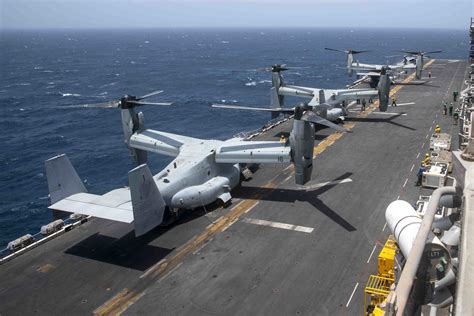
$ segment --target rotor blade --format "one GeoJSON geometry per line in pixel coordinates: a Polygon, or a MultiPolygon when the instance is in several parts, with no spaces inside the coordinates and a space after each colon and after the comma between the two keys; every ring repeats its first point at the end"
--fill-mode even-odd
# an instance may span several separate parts
{"type": "Polygon", "coordinates": [[[350,132],[350,131],[334,123],[330,122],[330,121],[319,116],[314,113],[315,112],[310,111],[306,111],[302,116],[301,120],[312,122],[318,124],[324,125],[342,132],[350,132]]]}
{"type": "Polygon", "coordinates": [[[297,69],[308,69],[311,67],[305,66],[286,66],[285,68],[290,70],[297,69]]]}
{"type": "Polygon", "coordinates": [[[118,108],[120,104],[120,100],[113,100],[115,101],[111,101],[102,103],[88,104],[77,105],[61,106],[64,108],[118,108]]]}
{"type": "Polygon", "coordinates": [[[361,50],[359,51],[355,50],[350,51],[353,53],[351,54],[357,54],[361,53],[370,52],[367,50],[361,50]]]}
{"type": "Polygon", "coordinates": [[[174,103],[168,102],[158,102],[160,103],[154,102],[148,102],[136,101],[130,100],[132,101],[128,101],[128,103],[131,103],[139,105],[158,105],[169,106],[173,104],[174,103]]]}
{"type": "Polygon", "coordinates": [[[407,51],[401,50],[400,52],[410,55],[417,55],[420,53],[417,51],[407,51]]]}
{"type": "Polygon", "coordinates": [[[426,52],[423,54],[427,55],[426,54],[441,53],[443,51],[438,50],[436,51],[432,51],[426,52]]]}
{"type": "Polygon", "coordinates": [[[255,107],[237,106],[233,105],[217,104],[212,104],[211,107],[216,108],[234,109],[241,110],[262,111],[268,112],[289,113],[294,113],[294,108],[269,108],[255,107]]]}
{"type": "Polygon", "coordinates": [[[345,51],[336,49],[330,48],[325,47],[324,49],[330,51],[342,52],[345,53],[345,51]]]}
{"type": "Polygon", "coordinates": [[[137,100],[141,100],[155,95],[159,94],[163,92],[163,90],[159,90],[152,92],[138,98],[137,99],[137,100]]]}

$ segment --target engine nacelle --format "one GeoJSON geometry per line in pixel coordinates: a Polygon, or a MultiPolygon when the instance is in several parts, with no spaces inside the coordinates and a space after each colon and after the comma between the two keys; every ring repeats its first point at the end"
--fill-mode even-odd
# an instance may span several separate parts
{"type": "Polygon", "coordinates": [[[295,110],[295,115],[293,125],[293,129],[290,135],[290,140],[292,160],[295,167],[295,182],[298,184],[303,185],[310,181],[313,167],[314,136],[315,130],[313,124],[307,121],[300,120],[304,111],[303,107],[297,106],[295,110]]]}

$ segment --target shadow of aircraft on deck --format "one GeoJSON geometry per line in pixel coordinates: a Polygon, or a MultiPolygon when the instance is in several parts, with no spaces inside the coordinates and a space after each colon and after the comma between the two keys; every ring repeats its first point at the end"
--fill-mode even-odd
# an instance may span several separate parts
{"type": "MultiPolygon", "coordinates": [[[[131,269],[142,271],[146,270],[170,254],[175,248],[167,248],[156,246],[151,243],[170,230],[174,227],[196,219],[206,214],[205,210],[197,209],[193,211],[187,212],[178,220],[169,226],[159,226],[146,234],[136,238],[132,224],[114,223],[110,225],[121,225],[114,231],[126,233],[120,237],[114,237],[101,234],[100,230],[94,233],[67,249],[64,253],[72,255],[124,267],[131,269]]],[[[102,219],[92,219],[102,221],[102,219]]]]}
{"type": "Polygon", "coordinates": [[[392,113],[395,115],[385,118],[365,117],[366,118],[351,117],[347,117],[346,120],[348,122],[358,122],[377,123],[387,123],[400,127],[414,131],[416,131],[416,129],[406,125],[392,121],[406,113],[403,112],[401,113],[392,113]]]}
{"type": "MultiPolygon", "coordinates": [[[[271,188],[253,187],[243,186],[234,191],[234,195],[236,198],[265,200],[269,201],[293,203],[297,201],[308,202],[318,210],[347,231],[351,232],[357,229],[336,212],[330,208],[322,201],[317,197],[339,184],[330,184],[328,185],[313,189],[308,191],[303,187],[297,189],[271,188]]],[[[348,172],[333,180],[334,181],[342,180],[351,177],[352,173],[348,172]]]]}

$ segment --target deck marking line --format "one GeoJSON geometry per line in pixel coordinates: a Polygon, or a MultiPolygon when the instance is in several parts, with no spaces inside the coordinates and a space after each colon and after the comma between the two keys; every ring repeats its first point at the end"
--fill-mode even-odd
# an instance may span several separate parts
{"type": "Polygon", "coordinates": [[[247,223],[252,224],[277,228],[295,231],[309,233],[313,232],[314,228],[296,225],[289,224],[285,223],[268,221],[264,220],[248,218],[243,218],[243,222],[247,223]]]}
{"type": "Polygon", "coordinates": [[[410,170],[410,172],[412,172],[414,168],[415,165],[413,163],[412,166],[410,170]]]}
{"type": "Polygon", "coordinates": [[[429,130],[430,132],[432,129],[432,125],[429,130]]]}
{"type": "Polygon", "coordinates": [[[397,106],[412,105],[417,104],[414,102],[408,102],[404,103],[397,103],[397,106]]]}
{"type": "Polygon", "coordinates": [[[420,151],[417,155],[416,159],[418,159],[420,155],[420,151]]]}
{"type": "Polygon", "coordinates": [[[408,179],[409,178],[406,178],[404,183],[403,186],[404,188],[406,186],[408,179]]]}
{"type": "Polygon", "coordinates": [[[399,194],[397,197],[397,200],[401,199],[400,198],[399,194]]]}
{"type": "Polygon", "coordinates": [[[352,299],[355,292],[359,285],[359,283],[357,282],[348,301],[346,305],[346,309],[348,307],[352,299]]]}
{"type": "Polygon", "coordinates": [[[425,145],[425,143],[423,143],[421,147],[423,149],[425,145]]]}
{"type": "Polygon", "coordinates": [[[289,180],[294,176],[292,174],[290,175],[281,182],[285,182],[289,180]]]}
{"type": "Polygon", "coordinates": [[[375,244],[366,263],[369,263],[371,258],[375,251],[376,250],[377,244],[375,244]]]}
{"type": "Polygon", "coordinates": [[[244,212],[245,214],[249,212],[258,205],[260,201],[257,201],[255,204],[250,207],[244,212]]]}
{"type": "Polygon", "coordinates": [[[406,116],[407,114],[408,113],[404,113],[390,112],[372,112],[371,114],[387,115],[398,116],[406,116]]]}
{"type": "Polygon", "coordinates": [[[426,134],[425,139],[428,139],[429,135],[430,134],[426,134]]]}
{"type": "Polygon", "coordinates": [[[385,229],[387,225],[387,223],[385,223],[382,229],[382,231],[385,231],[385,229]]]}
{"type": "Polygon", "coordinates": [[[308,185],[304,187],[302,185],[301,189],[306,191],[310,191],[316,189],[326,186],[334,185],[352,182],[352,179],[348,178],[347,178],[340,180],[336,180],[319,183],[312,185],[308,185]]]}
{"type": "Polygon", "coordinates": [[[432,124],[435,124],[435,120],[434,121],[433,119],[432,124]]]}

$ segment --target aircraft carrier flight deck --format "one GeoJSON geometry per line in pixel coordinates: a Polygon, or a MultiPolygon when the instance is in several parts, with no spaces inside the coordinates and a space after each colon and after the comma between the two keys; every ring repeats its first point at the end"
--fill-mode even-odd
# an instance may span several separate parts
{"type": "MultiPolygon", "coordinates": [[[[377,270],[377,256],[390,233],[385,220],[385,211],[390,202],[400,199],[414,203],[420,194],[429,194],[432,190],[415,186],[419,164],[429,147],[430,137],[436,125],[453,136],[453,143],[457,142],[458,127],[452,125],[452,117],[443,115],[442,101],[451,100],[453,91],[462,91],[469,67],[467,60],[451,60],[437,59],[426,62],[424,76],[430,70],[433,78],[425,85],[399,85],[392,87],[391,95],[396,95],[398,106],[389,108],[387,112],[379,112],[375,105],[369,105],[365,111],[360,111],[360,105],[353,105],[344,124],[353,133],[339,133],[327,128],[319,129],[316,134],[312,188],[308,190],[294,184],[294,168],[282,164],[262,165],[254,169],[253,177],[234,190],[232,204],[224,208],[202,208],[187,212],[176,222],[166,227],[159,227],[141,237],[134,237],[133,225],[93,218],[63,234],[0,265],[0,315],[56,315],[113,314],[206,315],[355,315],[364,313],[364,287],[370,274],[377,270]]],[[[278,140],[282,134],[287,136],[291,129],[291,118],[253,138],[257,140],[278,140]]]]}

